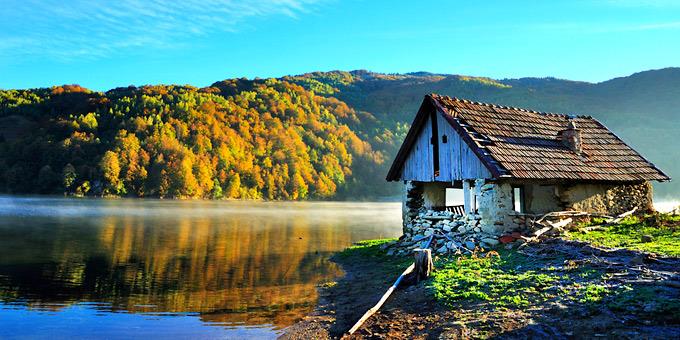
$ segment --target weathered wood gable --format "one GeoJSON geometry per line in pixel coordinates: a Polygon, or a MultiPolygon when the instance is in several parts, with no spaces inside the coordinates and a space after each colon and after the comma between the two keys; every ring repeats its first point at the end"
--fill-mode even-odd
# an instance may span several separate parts
{"type": "Polygon", "coordinates": [[[424,181],[429,182],[434,181],[449,182],[457,180],[484,178],[494,177],[460,136],[443,116],[441,112],[436,111],[427,113],[426,121],[420,125],[420,130],[404,162],[401,174],[401,180],[424,181]],[[437,160],[439,164],[438,175],[435,174],[437,160]],[[436,138],[437,146],[432,143],[434,137],[436,138]],[[437,152],[438,160],[435,156],[435,151],[437,152]],[[437,121],[433,124],[432,118],[437,121]]]}

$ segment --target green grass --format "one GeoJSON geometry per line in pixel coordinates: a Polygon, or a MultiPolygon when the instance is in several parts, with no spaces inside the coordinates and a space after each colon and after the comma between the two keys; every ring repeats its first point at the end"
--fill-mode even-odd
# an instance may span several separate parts
{"type": "Polygon", "coordinates": [[[353,245],[345,249],[341,252],[337,254],[338,257],[343,258],[351,257],[356,256],[381,257],[386,255],[386,252],[380,247],[387,243],[392,242],[398,240],[395,238],[390,239],[383,239],[365,240],[354,243],[353,245]]]}
{"type": "Polygon", "coordinates": [[[496,309],[508,309],[519,308],[523,310],[549,305],[554,302],[566,305],[579,305],[594,313],[604,307],[614,310],[623,310],[651,317],[665,317],[665,315],[680,315],[680,301],[672,297],[674,293],[664,292],[665,288],[638,286],[632,288],[625,286],[607,286],[608,275],[605,271],[596,269],[587,264],[578,264],[557,256],[542,258],[530,258],[513,250],[505,250],[491,256],[462,256],[458,258],[446,258],[437,260],[429,286],[436,298],[445,305],[454,308],[467,304],[484,304],[485,308],[496,309]]]}
{"type": "MultiPolygon", "coordinates": [[[[625,219],[620,223],[616,225],[604,227],[604,231],[578,232],[580,231],[567,233],[568,238],[585,241],[597,246],[616,248],[624,248],[649,252],[672,256],[680,256],[680,215],[660,214],[655,214],[642,217],[632,216],[625,219]],[[652,242],[642,242],[642,235],[648,235],[652,236],[652,242]]],[[[595,220],[588,225],[595,225],[601,223],[601,221],[595,220]]]]}
{"type": "MultiPolygon", "coordinates": [[[[463,256],[455,259],[449,258],[437,260],[436,270],[433,274],[431,284],[435,297],[446,305],[453,305],[462,301],[489,301],[495,307],[523,307],[547,301],[555,298],[560,294],[566,294],[572,290],[561,291],[557,288],[561,282],[571,279],[571,275],[576,276],[581,275],[582,271],[578,268],[569,269],[567,275],[549,262],[539,261],[530,261],[525,257],[517,252],[504,250],[499,253],[492,252],[483,257],[471,256],[463,256]]],[[[559,263],[560,259],[556,259],[553,263],[559,263]]]]}
{"type": "Polygon", "coordinates": [[[335,260],[345,265],[351,265],[354,263],[370,263],[372,266],[372,270],[381,275],[387,280],[393,280],[414,261],[411,257],[388,256],[382,246],[387,243],[395,241],[395,237],[390,239],[386,239],[366,240],[358,242],[335,255],[335,260]]]}
{"type": "Polygon", "coordinates": [[[591,283],[586,285],[581,288],[582,292],[581,298],[579,301],[582,303],[596,303],[601,301],[611,291],[607,287],[600,285],[591,283]]]}
{"type": "MultiPolygon", "coordinates": [[[[541,308],[556,302],[566,305],[583,305],[589,313],[596,313],[601,308],[608,308],[613,311],[624,310],[651,318],[678,315],[680,311],[680,303],[665,288],[638,286],[633,287],[608,285],[609,274],[600,268],[584,263],[572,261],[557,253],[547,256],[529,257],[515,250],[502,249],[497,252],[491,252],[481,255],[474,254],[456,257],[439,257],[435,259],[435,271],[425,284],[438,301],[453,309],[470,303],[475,308],[483,308],[503,310],[541,308]]],[[[371,277],[364,278],[384,285],[392,282],[412,261],[411,256],[388,256],[382,246],[395,239],[383,239],[358,242],[337,255],[338,261],[350,264],[361,264],[370,269],[371,277]]]]}

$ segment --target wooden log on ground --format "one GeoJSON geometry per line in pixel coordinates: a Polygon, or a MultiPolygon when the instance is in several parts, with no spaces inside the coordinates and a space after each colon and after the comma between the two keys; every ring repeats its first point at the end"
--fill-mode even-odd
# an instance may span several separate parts
{"type": "Polygon", "coordinates": [[[547,223],[554,228],[562,228],[571,223],[573,220],[572,218],[568,218],[554,223],[547,221],[545,222],[547,223]]]}
{"type": "MultiPolygon", "coordinates": [[[[414,271],[415,267],[415,261],[399,276],[392,286],[389,287],[387,291],[383,295],[376,305],[369,309],[354,325],[347,333],[345,336],[351,335],[359,329],[368,318],[377,312],[386,301],[389,297],[399,285],[404,278],[404,277],[414,271]]],[[[424,248],[424,249],[428,249],[434,237],[433,233],[424,248]]]]}
{"type": "Polygon", "coordinates": [[[661,285],[674,288],[680,288],[680,281],[657,280],[622,280],[626,283],[629,284],[652,285],[659,286],[661,285]]]}
{"type": "Polygon", "coordinates": [[[634,207],[632,210],[625,212],[617,216],[617,218],[622,218],[631,215],[637,211],[638,207],[634,207]]]}
{"type": "Polygon", "coordinates": [[[413,271],[415,267],[415,263],[409,266],[398,278],[395,282],[387,291],[381,298],[375,306],[371,308],[355,323],[353,327],[349,330],[347,335],[350,335],[357,331],[369,317],[376,313],[379,309],[386,301],[387,299],[398,286],[405,276],[409,274],[413,271]]]}
{"type": "Polygon", "coordinates": [[[415,265],[415,276],[416,282],[427,279],[430,275],[434,268],[431,253],[431,249],[414,249],[415,265]]]}
{"type": "Polygon", "coordinates": [[[606,222],[609,224],[616,224],[618,223],[626,217],[636,212],[638,208],[636,206],[635,208],[631,210],[618,215],[613,219],[606,222]]]}
{"type": "Polygon", "coordinates": [[[552,226],[546,226],[538,230],[534,233],[534,235],[533,239],[536,239],[553,228],[552,226]]]}
{"type": "Polygon", "coordinates": [[[603,226],[601,225],[594,225],[596,226],[591,226],[582,228],[581,230],[585,232],[596,231],[604,231],[607,229],[603,226]]]}
{"type": "Polygon", "coordinates": [[[538,223],[542,223],[546,218],[555,217],[581,217],[585,216],[592,217],[599,217],[607,219],[614,219],[611,216],[599,213],[592,213],[580,211],[553,211],[555,212],[550,212],[541,216],[534,222],[538,223]]]}
{"type": "MultiPolygon", "coordinates": [[[[521,244],[518,248],[519,249],[524,247],[528,245],[529,243],[538,241],[539,237],[549,231],[553,229],[553,227],[551,226],[545,226],[545,227],[535,232],[533,237],[523,237],[521,238],[525,240],[525,243],[521,244]]],[[[539,224],[542,225],[544,224],[539,224]]]]}

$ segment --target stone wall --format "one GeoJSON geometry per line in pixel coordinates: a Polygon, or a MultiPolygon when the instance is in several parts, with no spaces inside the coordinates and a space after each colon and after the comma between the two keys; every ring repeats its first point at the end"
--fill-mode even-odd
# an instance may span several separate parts
{"type": "Polygon", "coordinates": [[[525,216],[510,216],[512,225],[516,226],[514,230],[500,233],[498,227],[486,232],[482,227],[482,215],[475,214],[460,215],[445,211],[437,211],[423,209],[405,225],[405,231],[399,241],[389,245],[388,254],[410,254],[413,249],[425,247],[431,235],[436,235],[430,245],[434,252],[438,254],[456,254],[471,253],[476,250],[484,250],[493,248],[504,242],[503,238],[511,237],[512,241],[520,239],[520,235],[528,232],[530,223],[525,216]]]}
{"type": "Polygon", "coordinates": [[[474,185],[478,203],[478,213],[480,217],[480,227],[486,233],[498,235],[517,228],[510,213],[513,211],[513,203],[512,188],[509,183],[497,182],[492,182],[487,180],[477,179],[474,185]]]}
{"type": "MultiPolygon", "coordinates": [[[[391,248],[390,253],[405,254],[416,248],[422,247],[432,234],[436,234],[435,242],[432,246],[436,253],[469,253],[476,249],[485,249],[492,248],[509,235],[531,232],[531,217],[525,214],[515,213],[513,205],[513,187],[510,182],[479,179],[471,183],[477,202],[478,209],[465,215],[460,215],[444,211],[434,211],[430,208],[445,205],[446,183],[436,183],[407,182],[404,188],[403,213],[403,236],[391,248]]],[[[531,199],[525,202],[534,209],[555,211],[568,209],[602,213],[614,215],[629,211],[635,207],[642,211],[649,211],[652,207],[652,185],[646,182],[630,185],[579,184],[568,186],[560,185],[539,187],[538,184],[525,184],[525,196],[529,195],[531,199]],[[537,200],[548,200],[549,202],[537,202],[537,200]]],[[[548,213],[540,210],[539,214],[548,213]]]]}
{"type": "MultiPolygon", "coordinates": [[[[524,226],[524,222],[516,223],[516,216],[512,216],[513,208],[512,186],[508,183],[500,183],[482,179],[474,181],[474,193],[479,207],[477,211],[467,215],[465,222],[473,228],[477,227],[482,232],[489,235],[500,235],[506,232],[516,230],[520,225],[524,226]]],[[[445,206],[445,194],[447,185],[443,183],[426,183],[411,181],[407,181],[404,187],[404,197],[402,203],[403,230],[404,234],[411,233],[414,225],[413,221],[419,215],[435,207],[445,206]]]]}
{"type": "Polygon", "coordinates": [[[412,221],[420,213],[423,208],[424,201],[423,196],[423,183],[412,181],[406,181],[404,188],[402,200],[402,211],[403,233],[404,235],[410,231],[407,227],[412,221]]]}
{"type": "Polygon", "coordinates": [[[495,246],[499,243],[497,235],[483,232],[480,227],[480,216],[469,214],[465,216],[444,211],[422,210],[404,226],[406,231],[389,253],[408,254],[412,249],[424,247],[431,235],[435,234],[440,236],[431,246],[434,251],[439,254],[450,253],[470,253],[478,248],[490,248],[495,246]]]}
{"type": "MultiPolygon", "coordinates": [[[[526,213],[543,214],[553,211],[574,210],[616,215],[637,208],[640,212],[652,211],[652,187],[649,182],[642,183],[621,185],[595,184],[554,185],[542,186],[537,183],[524,183],[526,213]]],[[[500,235],[525,226],[524,221],[518,220],[519,214],[514,213],[513,200],[513,190],[511,182],[477,179],[472,185],[478,208],[476,212],[469,214],[477,223],[474,227],[478,227],[485,233],[492,235],[500,235]]],[[[409,233],[415,216],[435,207],[445,206],[446,183],[407,182],[405,186],[403,205],[403,233],[409,233]]]]}
{"type": "Polygon", "coordinates": [[[492,248],[499,244],[499,237],[503,235],[516,234],[529,230],[530,219],[523,215],[514,213],[513,208],[512,184],[505,182],[500,182],[480,179],[471,184],[478,204],[478,210],[464,215],[460,215],[445,211],[435,211],[429,208],[445,205],[445,199],[446,183],[436,183],[408,182],[404,185],[403,216],[403,234],[399,241],[390,246],[389,254],[409,254],[413,249],[423,247],[432,234],[438,235],[431,247],[437,254],[456,253],[470,253],[477,249],[487,249],[492,248]]]}
{"type": "Polygon", "coordinates": [[[579,184],[568,186],[563,186],[559,193],[559,198],[566,210],[576,210],[601,213],[611,215],[616,215],[631,210],[637,207],[639,211],[645,212],[653,210],[653,202],[652,197],[653,189],[649,181],[637,184],[619,185],[593,184],[579,184]]]}

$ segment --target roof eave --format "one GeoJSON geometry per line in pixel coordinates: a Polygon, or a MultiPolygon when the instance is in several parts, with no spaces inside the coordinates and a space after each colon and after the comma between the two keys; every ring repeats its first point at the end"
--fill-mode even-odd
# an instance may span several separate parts
{"type": "Polygon", "coordinates": [[[494,179],[503,178],[510,175],[505,173],[491,162],[492,156],[482,149],[465,130],[459,123],[455,117],[434,98],[430,94],[426,97],[430,99],[440,115],[441,113],[445,119],[453,129],[454,129],[482,163],[489,171],[492,175],[494,179]]]}
{"type": "Polygon", "coordinates": [[[610,129],[597,119],[590,117],[591,119],[605,129],[610,133],[617,139],[635,153],[646,162],[655,170],[662,176],[666,178],[662,180],[655,180],[659,182],[671,181],[671,177],[669,176],[656,166],[650,161],[635,149],[629,145],[620,137],[610,129]]]}
{"type": "Polygon", "coordinates": [[[423,117],[425,113],[426,105],[431,104],[431,102],[427,100],[428,96],[426,96],[423,101],[412,123],[402,144],[395,157],[386,177],[387,181],[401,181],[401,171],[405,161],[416,139],[424,121],[423,117]]]}

